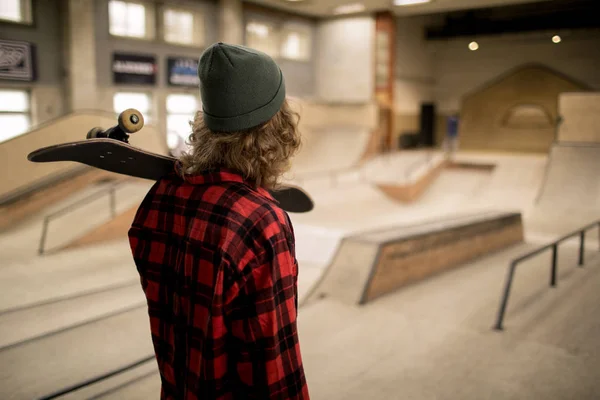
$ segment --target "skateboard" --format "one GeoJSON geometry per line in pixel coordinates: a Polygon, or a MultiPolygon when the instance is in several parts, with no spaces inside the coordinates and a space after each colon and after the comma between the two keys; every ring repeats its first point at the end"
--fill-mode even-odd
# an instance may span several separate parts
{"type": "MultiPolygon", "coordinates": [[[[156,181],[174,171],[177,159],[146,151],[129,144],[129,135],[139,131],[143,127],[144,121],[142,114],[134,109],[127,109],[118,116],[118,125],[106,130],[97,127],[92,129],[88,132],[86,140],[49,146],[31,152],[28,156],[29,161],[41,163],[46,162],[72,161],[77,162],[108,171],[130,176],[156,181]]],[[[270,192],[283,210],[294,213],[303,213],[311,211],[314,205],[310,196],[299,187],[289,185],[277,190],[271,190],[270,192]]]]}

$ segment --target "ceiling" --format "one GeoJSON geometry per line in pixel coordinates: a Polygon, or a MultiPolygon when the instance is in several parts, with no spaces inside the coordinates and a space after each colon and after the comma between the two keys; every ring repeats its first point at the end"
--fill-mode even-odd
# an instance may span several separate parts
{"type": "Polygon", "coordinates": [[[316,17],[330,17],[335,16],[334,9],[339,6],[359,3],[364,5],[366,9],[362,13],[388,10],[399,16],[419,15],[439,13],[462,10],[512,5],[528,3],[543,2],[554,1],[552,0],[432,0],[428,3],[403,6],[393,6],[393,0],[282,0],[248,0],[248,2],[279,9],[299,14],[316,17]]]}

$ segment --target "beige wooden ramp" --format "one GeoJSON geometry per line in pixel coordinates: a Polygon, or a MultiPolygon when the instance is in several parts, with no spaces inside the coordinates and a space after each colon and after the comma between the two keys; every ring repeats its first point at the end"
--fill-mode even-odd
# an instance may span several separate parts
{"type": "Polygon", "coordinates": [[[108,242],[115,240],[127,240],[127,235],[139,206],[140,205],[136,205],[118,215],[114,218],[91,230],[80,237],[65,245],[61,250],[83,247],[108,242]]]}
{"type": "Polygon", "coordinates": [[[364,304],[386,294],[391,293],[404,286],[456,267],[480,257],[522,242],[524,237],[522,221],[520,213],[491,212],[477,215],[468,215],[407,227],[402,227],[365,233],[348,237],[343,240],[333,261],[307,298],[306,302],[325,297],[334,298],[350,305],[364,304]]]}
{"type": "Polygon", "coordinates": [[[559,114],[561,121],[558,127],[558,141],[563,142],[593,143],[600,144],[600,92],[573,92],[571,93],[562,93],[559,97],[559,114]]]}
{"type": "Polygon", "coordinates": [[[109,180],[115,181],[122,180],[125,176],[89,167],[78,168],[66,174],[60,174],[56,179],[40,190],[36,190],[14,201],[3,204],[0,208],[0,231],[13,227],[17,224],[31,216],[63,200],[67,199],[75,193],[98,183],[109,180]]]}

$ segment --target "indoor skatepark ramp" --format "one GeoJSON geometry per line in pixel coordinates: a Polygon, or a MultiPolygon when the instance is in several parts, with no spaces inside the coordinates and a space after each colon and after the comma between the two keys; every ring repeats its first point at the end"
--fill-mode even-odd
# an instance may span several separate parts
{"type": "Polygon", "coordinates": [[[551,152],[543,185],[540,191],[531,220],[535,230],[557,235],[563,234],[600,217],[600,163],[600,144],[572,144],[558,143],[553,146],[551,152]]]}
{"type": "Polygon", "coordinates": [[[364,304],[386,294],[393,292],[403,286],[413,283],[480,257],[522,242],[524,237],[521,215],[517,213],[488,213],[465,216],[412,226],[369,232],[347,237],[342,242],[332,262],[306,299],[308,303],[317,298],[325,296],[339,300],[347,304],[364,304]]]}
{"type": "Polygon", "coordinates": [[[107,181],[114,181],[123,180],[122,176],[114,173],[86,167],[81,167],[68,172],[67,174],[60,174],[55,179],[49,180],[43,188],[34,189],[29,193],[23,194],[18,198],[4,204],[0,206],[0,231],[11,227],[34,214],[56,203],[66,199],[75,193],[91,186],[107,181]]]}
{"type": "MultiPolygon", "coordinates": [[[[20,136],[0,144],[0,151],[4,155],[0,160],[0,169],[12,172],[1,175],[0,182],[0,230],[16,223],[56,203],[66,199],[75,193],[107,179],[119,180],[123,178],[116,174],[87,167],[75,162],[33,163],[27,160],[27,154],[41,147],[70,142],[85,140],[87,132],[92,128],[97,126],[108,128],[117,124],[116,117],[113,113],[95,111],[81,111],[63,116],[45,123],[20,136]]],[[[132,145],[163,154],[167,151],[158,131],[151,126],[146,126],[143,130],[130,137],[132,145]]]]}
{"type": "Polygon", "coordinates": [[[304,175],[305,179],[325,171],[348,168],[356,165],[364,156],[377,127],[377,107],[374,103],[354,104],[339,104],[293,99],[290,103],[300,116],[299,129],[302,135],[302,147],[294,159],[290,176],[300,178],[304,175]]]}
{"type": "MultiPolygon", "coordinates": [[[[88,131],[97,126],[108,128],[117,125],[117,118],[113,113],[94,111],[82,111],[69,114],[47,122],[20,136],[0,144],[0,150],[4,156],[0,158],[0,170],[12,172],[8,174],[2,174],[0,181],[0,203],[17,198],[24,193],[32,193],[36,187],[43,186],[48,180],[61,174],[65,175],[81,167],[81,164],[70,162],[42,163],[33,163],[27,160],[27,154],[39,148],[63,143],[84,140],[88,131]]],[[[166,154],[166,144],[159,133],[154,127],[147,125],[139,132],[131,136],[130,143],[146,150],[166,154]]]]}

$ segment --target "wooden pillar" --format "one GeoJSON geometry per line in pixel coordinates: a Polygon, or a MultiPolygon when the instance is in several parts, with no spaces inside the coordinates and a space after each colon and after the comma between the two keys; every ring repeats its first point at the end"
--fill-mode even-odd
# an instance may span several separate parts
{"type": "Polygon", "coordinates": [[[383,151],[389,151],[396,148],[396,144],[392,142],[395,118],[394,105],[395,67],[396,27],[396,23],[394,15],[389,12],[376,13],[375,20],[375,97],[379,107],[379,127],[381,135],[381,140],[380,149],[383,151]]]}

